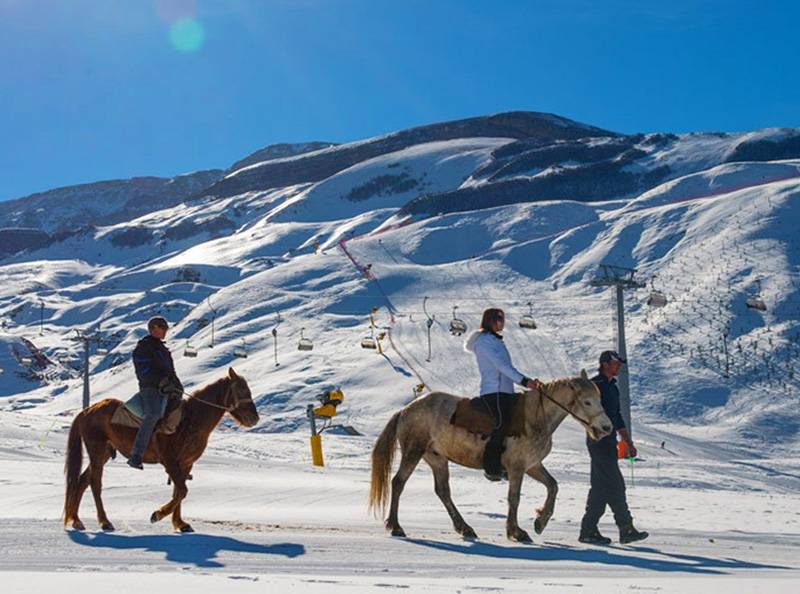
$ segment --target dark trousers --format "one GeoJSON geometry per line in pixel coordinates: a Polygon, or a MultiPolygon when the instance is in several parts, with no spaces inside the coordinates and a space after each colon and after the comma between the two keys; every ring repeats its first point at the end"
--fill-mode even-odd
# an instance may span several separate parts
{"type": "Polygon", "coordinates": [[[167,402],[167,398],[157,388],[142,388],[139,393],[141,401],[143,416],[142,423],[137,433],[132,450],[132,455],[137,455],[142,456],[148,445],[154,429],[157,423],[164,414],[167,402]]]}
{"type": "Polygon", "coordinates": [[[632,523],[632,518],[627,504],[625,483],[618,464],[616,440],[606,438],[598,442],[586,441],[591,460],[591,484],[587,499],[586,509],[581,526],[581,531],[586,532],[596,528],[599,520],[605,512],[607,505],[612,509],[617,526],[621,527],[632,523]]]}
{"type": "Polygon", "coordinates": [[[501,470],[501,459],[506,432],[511,422],[511,414],[515,398],[514,394],[506,393],[485,394],[480,397],[495,421],[495,429],[492,433],[485,447],[483,461],[484,469],[493,474],[499,474],[501,470]]]}

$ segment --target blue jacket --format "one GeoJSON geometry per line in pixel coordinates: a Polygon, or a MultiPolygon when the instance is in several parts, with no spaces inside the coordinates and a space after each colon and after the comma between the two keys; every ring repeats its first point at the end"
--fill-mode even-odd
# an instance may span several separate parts
{"type": "Polygon", "coordinates": [[[147,388],[158,388],[159,384],[163,379],[168,378],[174,384],[182,389],[182,385],[176,374],[171,354],[162,341],[149,334],[139,341],[133,353],[133,361],[140,389],[147,388]]]}
{"type": "Polygon", "coordinates": [[[602,406],[612,423],[614,429],[610,435],[602,439],[601,442],[608,441],[616,442],[617,437],[616,431],[625,428],[626,426],[621,414],[619,395],[619,391],[616,379],[609,380],[604,374],[599,374],[591,379],[597,386],[600,392],[602,406]]]}

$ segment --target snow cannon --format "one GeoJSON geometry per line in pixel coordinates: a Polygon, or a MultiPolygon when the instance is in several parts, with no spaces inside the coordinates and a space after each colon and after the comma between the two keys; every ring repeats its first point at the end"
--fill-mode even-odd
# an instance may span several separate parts
{"type": "Polygon", "coordinates": [[[325,392],[317,397],[321,405],[316,407],[312,404],[307,405],[306,414],[309,421],[311,433],[310,442],[312,457],[312,464],[320,467],[324,466],[321,435],[326,429],[337,428],[349,435],[357,436],[362,434],[350,425],[332,425],[331,420],[336,415],[337,407],[344,401],[344,394],[339,387],[325,392]],[[321,419],[321,426],[317,429],[317,419],[321,419]]]}
{"type": "Polygon", "coordinates": [[[343,402],[344,396],[342,391],[338,388],[327,391],[318,397],[321,405],[313,410],[314,416],[325,419],[330,419],[336,415],[336,408],[343,402]]]}

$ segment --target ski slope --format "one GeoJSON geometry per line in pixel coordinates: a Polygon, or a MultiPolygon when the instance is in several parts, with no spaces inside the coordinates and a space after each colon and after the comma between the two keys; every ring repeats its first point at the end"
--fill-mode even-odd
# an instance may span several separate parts
{"type": "MultiPolygon", "coordinates": [[[[300,591],[365,590],[386,586],[436,591],[491,589],[558,591],[576,587],[607,593],[640,588],[690,592],[724,587],[734,592],[791,590],[798,577],[800,396],[800,253],[797,236],[800,161],[720,163],[732,141],[681,137],[661,158],[693,165],[683,174],[638,196],[601,202],[540,201],[412,219],[397,211],[419,191],[440,192],[475,183],[473,175],[508,138],[468,138],[421,144],[361,162],[321,181],[185,203],[67,238],[61,243],[0,261],[0,525],[0,567],[15,592],[60,586],[78,578],[84,588],[130,587],[120,573],[134,572],[140,585],[190,590],[229,588],[244,591],[267,584],[300,591]],[[471,396],[479,386],[474,362],[447,328],[454,313],[474,330],[484,306],[501,306],[509,314],[506,341],[520,371],[547,380],[593,370],[599,352],[614,345],[611,294],[589,286],[601,262],[636,268],[649,287],[626,294],[626,323],[633,404],[633,430],[642,460],[625,469],[634,518],[652,537],[639,546],[598,549],[577,543],[577,531],[588,486],[588,461],[580,428],[566,419],[546,464],[561,486],[555,517],[533,546],[511,545],[504,537],[505,489],[469,470],[452,468],[453,498],[481,538],[467,543],[454,535],[424,467],[410,481],[400,507],[408,540],[393,540],[366,511],[370,447],[392,413],[416,397],[416,386],[471,396]],[[96,533],[91,496],[82,502],[87,534],[62,531],[63,457],[68,425],[82,404],[81,356],[74,329],[102,332],[109,352],[90,357],[92,399],[129,397],[137,390],[129,355],[150,315],[167,316],[178,373],[190,389],[212,382],[232,366],[248,380],[262,419],[248,432],[224,420],[198,466],[183,510],[198,534],[173,536],[167,523],[151,526],[146,519],[170,492],[158,467],[137,474],[118,460],[107,466],[104,496],[116,534],[96,533]],[[325,433],[325,468],[311,467],[305,406],[333,385],[346,393],[336,422],[355,426],[363,437],[325,433]],[[667,306],[656,310],[645,305],[652,288],[665,292],[667,306]],[[383,334],[382,353],[360,348],[363,337],[383,334]],[[758,293],[768,306],[765,312],[748,309],[744,301],[758,293]],[[531,311],[539,328],[525,331],[516,322],[531,311]],[[700,171],[701,142],[718,142],[700,171]],[[315,350],[297,351],[301,328],[315,350]],[[198,349],[197,358],[184,356],[186,345],[198,349]]],[[[524,525],[544,499],[544,488],[530,481],[523,488],[524,525]]],[[[600,529],[615,536],[607,517],[600,529]]]]}

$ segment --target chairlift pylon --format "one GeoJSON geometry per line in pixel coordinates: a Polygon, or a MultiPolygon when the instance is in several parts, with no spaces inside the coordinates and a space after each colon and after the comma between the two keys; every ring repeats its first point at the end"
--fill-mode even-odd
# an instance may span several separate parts
{"type": "Polygon", "coordinates": [[[528,301],[527,304],[529,308],[529,314],[521,317],[519,321],[519,327],[527,329],[537,329],[537,325],[533,317],[532,302],[528,301]]]}
{"type": "Polygon", "coordinates": [[[309,339],[304,337],[304,327],[301,327],[300,332],[300,338],[298,344],[298,350],[303,351],[309,351],[313,350],[313,342],[309,339]]]}
{"type": "Polygon", "coordinates": [[[453,308],[453,318],[450,322],[450,331],[452,335],[456,336],[460,336],[465,333],[466,333],[468,329],[467,324],[456,316],[457,304],[453,308]]]}
{"type": "Polygon", "coordinates": [[[426,361],[431,363],[432,357],[431,334],[431,329],[434,323],[435,319],[435,315],[430,315],[427,310],[426,304],[429,297],[425,296],[423,300],[423,311],[427,318],[426,325],[427,333],[428,355],[426,361]]]}
{"type": "Polygon", "coordinates": [[[277,329],[282,321],[279,310],[276,314],[276,325],[272,328],[271,333],[273,337],[274,353],[274,361],[276,367],[280,365],[277,358],[278,350],[278,343],[277,336],[278,338],[278,333],[277,329]]]}

